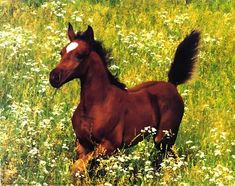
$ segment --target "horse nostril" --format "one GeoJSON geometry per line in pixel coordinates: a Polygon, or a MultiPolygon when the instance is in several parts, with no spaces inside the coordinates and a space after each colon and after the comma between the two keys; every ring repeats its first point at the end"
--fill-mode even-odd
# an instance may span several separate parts
{"type": "Polygon", "coordinates": [[[52,77],[54,82],[59,83],[60,81],[60,76],[57,74],[53,74],[53,76],[52,77]]]}
{"type": "Polygon", "coordinates": [[[61,78],[59,77],[61,77],[60,73],[55,71],[54,69],[50,74],[50,82],[53,87],[57,87],[59,85],[61,78]]]}

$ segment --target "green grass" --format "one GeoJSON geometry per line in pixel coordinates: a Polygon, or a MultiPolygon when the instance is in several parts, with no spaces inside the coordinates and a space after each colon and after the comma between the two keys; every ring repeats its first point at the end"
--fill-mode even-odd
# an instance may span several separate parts
{"type": "Polygon", "coordinates": [[[2,185],[70,185],[83,180],[84,185],[175,185],[235,185],[235,172],[235,77],[234,73],[235,65],[235,18],[234,3],[228,0],[200,1],[193,0],[188,4],[180,0],[162,1],[158,0],[142,1],[98,1],[94,0],[48,1],[41,0],[33,1],[28,0],[22,1],[0,1],[0,96],[0,141],[1,173],[0,177],[2,185]],[[83,175],[77,175],[74,179],[69,170],[75,156],[74,141],[74,135],[70,119],[74,109],[79,101],[79,83],[74,80],[56,91],[49,85],[48,78],[49,71],[59,62],[59,51],[68,42],[66,32],[68,22],[72,23],[77,30],[85,30],[88,24],[92,26],[95,32],[95,37],[103,42],[107,48],[111,48],[115,66],[110,66],[114,73],[118,73],[121,81],[125,82],[129,87],[148,80],[167,80],[167,72],[174,55],[175,49],[181,40],[194,29],[200,30],[202,35],[198,65],[193,80],[183,85],[179,86],[179,90],[186,104],[186,110],[176,142],[176,149],[180,158],[177,165],[170,159],[165,161],[161,172],[155,172],[150,164],[154,159],[155,149],[151,138],[145,140],[134,147],[126,150],[122,149],[115,155],[106,159],[100,159],[100,164],[94,171],[93,176],[83,175]],[[106,175],[98,174],[106,169],[106,175]]]}

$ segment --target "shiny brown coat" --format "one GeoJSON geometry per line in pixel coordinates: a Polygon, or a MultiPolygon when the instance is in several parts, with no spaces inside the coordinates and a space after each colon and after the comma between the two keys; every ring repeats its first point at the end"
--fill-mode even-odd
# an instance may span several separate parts
{"type": "Polygon", "coordinates": [[[184,104],[182,99],[177,90],[177,85],[184,83],[191,77],[198,52],[199,32],[194,31],[181,42],[176,51],[175,57],[168,74],[169,82],[157,81],[152,81],[143,83],[132,88],[126,89],[124,84],[118,81],[110,72],[107,67],[109,60],[106,58],[107,52],[102,46],[100,42],[94,40],[94,36],[93,29],[89,26],[87,30],[80,34],[75,34],[73,27],[69,24],[68,31],[68,35],[71,42],[61,50],[61,61],[57,66],[50,74],[50,82],[53,87],[58,88],[67,82],[75,78],[80,78],[81,84],[80,102],[72,117],[72,122],[77,140],[78,161],[75,162],[74,171],[80,170],[81,171],[85,169],[87,164],[91,159],[100,155],[112,154],[118,148],[127,147],[135,144],[143,138],[140,135],[142,129],[148,126],[154,127],[157,131],[154,137],[156,147],[163,153],[169,150],[175,142],[184,111],[184,104]]]}

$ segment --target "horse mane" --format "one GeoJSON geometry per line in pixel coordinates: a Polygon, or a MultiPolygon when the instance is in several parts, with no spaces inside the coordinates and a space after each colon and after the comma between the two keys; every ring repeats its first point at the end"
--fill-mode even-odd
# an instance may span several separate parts
{"type": "MultiPolygon", "coordinates": [[[[92,47],[95,52],[100,56],[104,66],[108,74],[108,77],[111,83],[112,84],[119,88],[123,90],[126,90],[126,85],[124,83],[120,82],[119,77],[118,79],[117,75],[113,75],[108,68],[112,63],[113,62],[111,58],[110,59],[111,53],[111,49],[108,49],[104,48],[102,42],[97,40],[93,40],[95,41],[92,41],[92,47]]],[[[77,33],[76,39],[84,40],[87,41],[86,37],[82,36],[84,35],[80,33],[77,33]]]]}

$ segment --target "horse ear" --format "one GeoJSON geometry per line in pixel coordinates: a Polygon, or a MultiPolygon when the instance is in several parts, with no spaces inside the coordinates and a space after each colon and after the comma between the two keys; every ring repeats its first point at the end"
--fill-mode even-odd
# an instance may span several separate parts
{"type": "Polygon", "coordinates": [[[73,27],[69,22],[68,24],[68,29],[67,33],[70,41],[76,40],[75,39],[76,35],[74,31],[73,27]]]}
{"type": "Polygon", "coordinates": [[[89,41],[94,41],[94,32],[91,26],[89,26],[89,24],[87,29],[83,34],[83,36],[89,41]]]}

